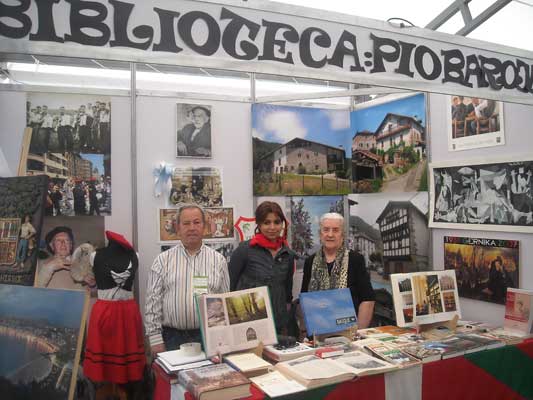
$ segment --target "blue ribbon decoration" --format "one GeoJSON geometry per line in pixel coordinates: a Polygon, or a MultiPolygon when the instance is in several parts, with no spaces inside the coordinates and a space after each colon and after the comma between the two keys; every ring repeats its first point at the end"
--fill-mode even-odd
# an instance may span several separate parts
{"type": "Polygon", "coordinates": [[[172,178],[172,172],[174,168],[172,164],[168,164],[164,162],[161,162],[158,167],[154,168],[153,174],[155,178],[154,183],[154,193],[155,197],[159,197],[163,194],[169,196],[172,185],[171,176],[172,178]]]}

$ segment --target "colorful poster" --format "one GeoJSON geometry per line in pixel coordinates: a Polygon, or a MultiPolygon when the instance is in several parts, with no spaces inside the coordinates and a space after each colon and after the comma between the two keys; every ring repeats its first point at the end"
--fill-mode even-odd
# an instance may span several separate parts
{"type": "Polygon", "coordinates": [[[254,177],[254,195],[261,196],[290,195],[330,195],[351,193],[350,172],[350,117],[348,111],[271,105],[265,104],[253,104],[252,110],[253,167],[254,177]]]}
{"type": "Polygon", "coordinates": [[[446,269],[454,269],[456,272],[459,295],[463,297],[502,304],[505,302],[507,288],[515,288],[519,287],[520,258],[519,241],[486,238],[454,237],[444,236],[444,264],[446,269]]]}
{"type": "Polygon", "coordinates": [[[0,351],[2,358],[0,365],[0,392],[12,399],[19,399],[23,398],[57,400],[73,399],[76,385],[77,372],[88,305],[88,296],[84,291],[34,288],[35,287],[0,285],[0,351]]]}
{"type": "Polygon", "coordinates": [[[46,201],[46,193],[48,182],[48,176],[36,176],[4,178],[0,178],[0,283],[33,286],[37,262],[38,249],[42,228],[43,218],[46,201]]]}
{"type": "Polygon", "coordinates": [[[427,191],[427,158],[426,107],[424,94],[417,94],[390,101],[380,99],[374,102],[365,103],[351,113],[351,128],[353,137],[351,142],[352,166],[352,177],[355,193],[392,192],[404,192],[427,191]]]}

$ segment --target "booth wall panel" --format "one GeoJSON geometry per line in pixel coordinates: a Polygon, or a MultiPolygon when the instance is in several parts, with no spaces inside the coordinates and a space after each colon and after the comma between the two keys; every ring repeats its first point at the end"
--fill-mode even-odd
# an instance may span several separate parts
{"type": "MultiPolygon", "coordinates": [[[[533,140],[532,136],[533,116],[533,107],[529,106],[509,103],[504,104],[505,145],[500,146],[452,152],[448,151],[447,124],[446,118],[447,96],[431,94],[429,107],[431,162],[453,161],[459,163],[475,159],[489,162],[497,158],[512,159],[521,155],[533,155],[533,140]]],[[[434,228],[432,232],[433,264],[435,270],[444,269],[444,236],[460,236],[482,238],[490,238],[520,241],[520,288],[533,289],[533,234],[490,231],[438,229],[434,228]]],[[[462,319],[479,320],[499,325],[503,324],[504,306],[465,298],[461,298],[462,319]]]]}
{"type": "Polygon", "coordinates": [[[162,162],[179,167],[217,167],[222,169],[223,198],[224,206],[235,206],[234,218],[253,215],[252,170],[251,105],[246,103],[211,101],[194,101],[185,99],[139,96],[137,103],[138,212],[140,266],[139,274],[140,303],[144,311],[146,287],[149,271],[154,259],[160,252],[157,228],[158,208],[170,207],[167,197],[155,198],[154,193],[154,183],[153,170],[162,162]],[[212,159],[189,158],[176,158],[177,103],[193,103],[211,105],[212,159]]]}

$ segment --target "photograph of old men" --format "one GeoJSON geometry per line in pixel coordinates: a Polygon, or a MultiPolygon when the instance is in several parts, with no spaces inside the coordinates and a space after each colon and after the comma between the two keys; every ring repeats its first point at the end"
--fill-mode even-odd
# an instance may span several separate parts
{"type": "Polygon", "coordinates": [[[210,158],[212,153],[211,138],[211,106],[195,104],[181,104],[177,103],[177,149],[176,153],[177,157],[189,157],[210,158]]]}

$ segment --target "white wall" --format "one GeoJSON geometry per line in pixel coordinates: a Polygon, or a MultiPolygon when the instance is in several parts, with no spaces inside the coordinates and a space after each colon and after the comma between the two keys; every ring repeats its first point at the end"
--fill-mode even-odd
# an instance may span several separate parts
{"type": "MultiPolygon", "coordinates": [[[[507,103],[504,107],[505,145],[486,148],[452,152],[448,152],[446,114],[448,104],[444,95],[430,94],[429,115],[431,157],[431,162],[449,161],[466,162],[470,159],[486,159],[488,163],[494,158],[507,158],[511,160],[518,155],[533,154],[533,139],[532,135],[533,117],[533,107],[507,103]]],[[[533,289],[533,265],[531,261],[533,257],[533,234],[466,230],[432,229],[433,261],[434,269],[443,269],[444,251],[443,236],[461,236],[515,240],[520,240],[520,288],[533,289]]],[[[503,323],[504,311],[504,306],[491,303],[461,298],[462,319],[480,320],[499,325],[503,323]]]]}
{"type": "Polygon", "coordinates": [[[144,303],[148,273],[154,259],[160,252],[160,244],[158,244],[157,219],[158,208],[168,207],[167,199],[154,197],[154,183],[153,170],[162,162],[182,167],[191,166],[197,167],[206,166],[222,168],[223,198],[224,206],[235,206],[235,218],[241,215],[253,216],[251,110],[251,105],[245,103],[210,101],[195,101],[173,98],[144,97],[140,96],[137,102],[138,211],[140,267],[139,272],[140,303],[143,308],[144,303]],[[198,103],[212,106],[211,124],[212,128],[212,159],[176,158],[176,127],[176,103],[198,103]]]}

